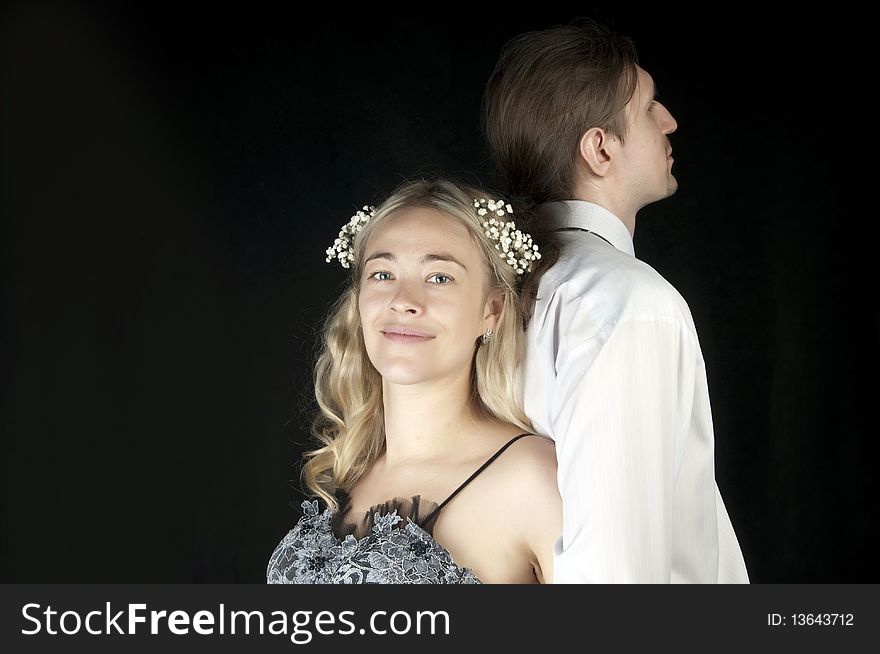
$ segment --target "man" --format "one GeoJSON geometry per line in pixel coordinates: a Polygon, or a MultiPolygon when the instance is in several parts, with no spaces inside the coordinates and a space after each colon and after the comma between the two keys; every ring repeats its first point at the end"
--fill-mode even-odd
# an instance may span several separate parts
{"type": "Polygon", "coordinates": [[[554,580],[558,583],[748,583],[740,548],[714,479],[714,439],[705,367],[692,317],[684,298],[653,269],[634,257],[632,237],[639,208],[672,195],[677,187],[669,138],[678,124],[657,98],[653,78],[639,66],[632,41],[588,20],[569,25],[523,34],[507,43],[486,88],[484,124],[492,156],[506,176],[512,198],[537,211],[537,224],[530,229],[550,235],[556,249],[541,275],[527,335],[527,354],[522,378],[525,408],[536,429],[555,439],[564,519],[562,538],[556,544],[554,580]]]}

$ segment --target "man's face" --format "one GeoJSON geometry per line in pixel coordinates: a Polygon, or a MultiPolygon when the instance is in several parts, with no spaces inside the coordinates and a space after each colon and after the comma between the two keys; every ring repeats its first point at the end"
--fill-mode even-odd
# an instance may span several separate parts
{"type": "Polygon", "coordinates": [[[619,169],[624,177],[628,193],[637,204],[636,209],[671,195],[677,190],[677,182],[671,171],[673,163],[671,146],[667,135],[677,130],[677,123],[668,110],[655,99],[656,91],[653,79],[644,69],[638,66],[638,84],[634,94],[625,110],[627,114],[627,131],[624,145],[620,148],[621,157],[619,169]]]}

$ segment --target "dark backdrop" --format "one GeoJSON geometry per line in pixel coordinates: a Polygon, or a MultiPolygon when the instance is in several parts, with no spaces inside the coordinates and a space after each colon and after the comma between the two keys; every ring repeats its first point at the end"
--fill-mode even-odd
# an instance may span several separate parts
{"type": "Polygon", "coordinates": [[[298,517],[298,454],[306,440],[310,369],[316,329],[343,280],[340,268],[323,263],[324,251],[351,213],[413,174],[451,173],[495,186],[477,120],[482,90],[504,41],[518,33],[592,14],[632,35],[680,129],[673,136],[679,193],[639,213],[636,252],[675,285],[691,305],[707,364],[716,434],[717,477],[754,582],[878,582],[877,568],[867,566],[875,493],[870,452],[877,430],[877,287],[866,271],[873,247],[864,234],[872,221],[848,210],[843,181],[851,175],[847,149],[874,120],[863,79],[854,87],[841,77],[857,58],[840,16],[768,18],[755,9],[654,15],[589,7],[453,13],[440,7],[360,14],[329,8],[317,17],[296,13],[181,14],[152,6],[118,9],[19,2],[2,13],[2,344],[0,582],[260,582],[271,550],[298,517]]]}

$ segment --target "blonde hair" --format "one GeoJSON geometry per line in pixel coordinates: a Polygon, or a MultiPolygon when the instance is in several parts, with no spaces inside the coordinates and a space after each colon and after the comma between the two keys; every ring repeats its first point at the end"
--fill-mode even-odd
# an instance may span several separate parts
{"type": "Polygon", "coordinates": [[[474,199],[486,196],[485,192],[447,179],[409,181],[401,185],[376,209],[374,216],[354,239],[355,264],[351,268],[348,287],[333,307],[324,327],[321,348],[315,368],[315,396],[319,411],[312,424],[312,433],[321,445],[304,455],[303,479],[308,489],[322,499],[335,511],[339,509],[335,494],[339,489],[349,491],[367,471],[382,451],[385,435],[381,376],[369,360],[364,342],[358,307],[358,296],[364,250],[372,231],[394,212],[408,208],[432,208],[458,220],[470,230],[473,241],[481,250],[488,274],[489,291],[502,291],[504,302],[495,333],[487,345],[476,341],[472,369],[472,406],[478,414],[511,423],[526,431],[533,429],[517,400],[516,374],[524,349],[524,321],[517,298],[517,278],[514,270],[499,256],[494,243],[485,236],[481,218],[473,207],[474,199]]]}

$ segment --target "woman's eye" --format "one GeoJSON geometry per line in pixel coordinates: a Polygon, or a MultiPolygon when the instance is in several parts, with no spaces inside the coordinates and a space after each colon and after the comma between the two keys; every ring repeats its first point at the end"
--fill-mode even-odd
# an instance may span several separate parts
{"type": "Polygon", "coordinates": [[[453,280],[450,276],[443,274],[438,273],[431,275],[428,279],[433,281],[433,283],[440,284],[446,284],[453,280]]]}
{"type": "Polygon", "coordinates": [[[383,271],[377,271],[370,274],[367,278],[376,281],[386,281],[392,278],[389,272],[383,271]]]}

